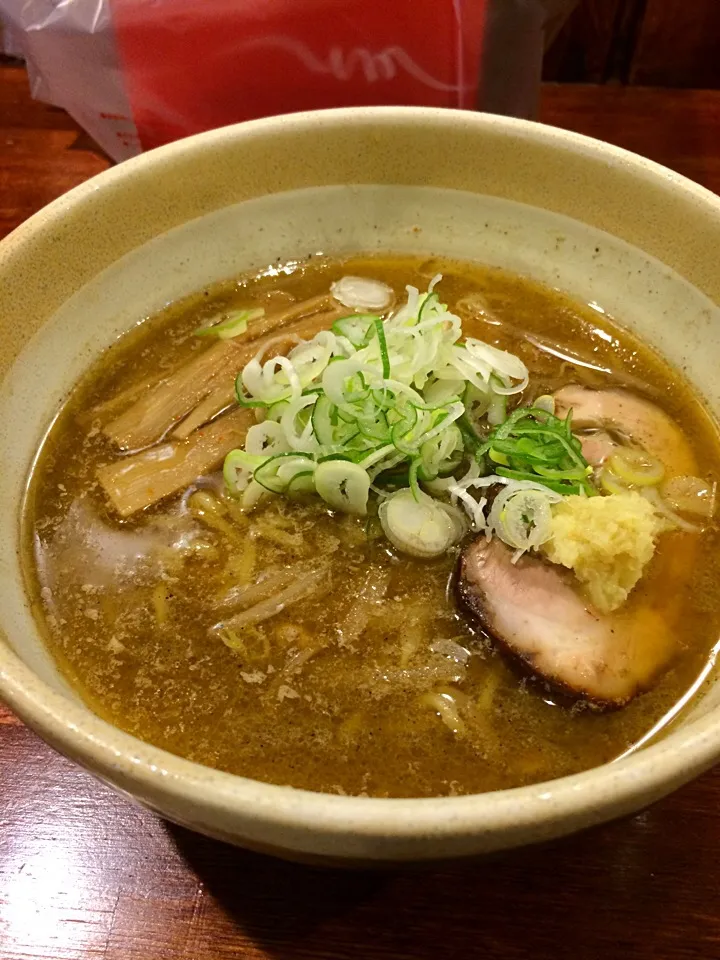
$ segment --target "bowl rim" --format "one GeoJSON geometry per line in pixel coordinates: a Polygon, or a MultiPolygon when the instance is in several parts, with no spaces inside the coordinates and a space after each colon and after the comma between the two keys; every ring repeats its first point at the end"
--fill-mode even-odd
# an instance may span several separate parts
{"type": "MultiPolygon", "coordinates": [[[[105,721],[80,702],[71,701],[39,678],[6,643],[0,643],[0,694],[28,725],[84,764],[100,768],[111,781],[116,775],[142,788],[206,810],[227,811],[282,828],[399,839],[442,838],[512,831],[564,819],[595,822],[632,809],[641,800],[658,798],[711,766],[720,756],[720,707],[626,757],[573,775],[532,785],[479,794],[426,798],[376,798],[334,795],[261,782],[189,761],[140,740],[105,721]],[[599,807],[612,811],[598,817],[599,807]]],[[[657,163],[596,139],[536,122],[466,111],[416,107],[351,107],[282,115],[231,125],[185,138],[135,157],[94,176],[44,207],[9,234],[0,246],[4,253],[33,242],[34,236],[60,220],[66,211],[102,189],[121,183],[139,171],[160,170],[177,155],[200,154],[205,147],[285,129],[347,124],[348,120],[390,125],[464,125],[531,140],[618,165],[712,211],[720,222],[720,198],[707,189],[657,163]]]]}

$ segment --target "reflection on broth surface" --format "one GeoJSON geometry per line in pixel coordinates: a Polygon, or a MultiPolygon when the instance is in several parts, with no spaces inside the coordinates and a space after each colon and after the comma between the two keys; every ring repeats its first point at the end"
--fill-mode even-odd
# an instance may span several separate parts
{"type": "MultiPolygon", "coordinates": [[[[711,519],[713,486],[720,470],[716,430],[692,392],[653,353],[603,315],[522,278],[470,264],[433,260],[364,257],[345,261],[314,259],[282,275],[244,277],[201,292],[148,321],[113,347],[75,389],[46,439],[29,486],[25,515],[28,577],[51,650],[68,678],[95,712],[134,735],[189,759],[265,781],[324,791],[377,796],[431,796],[488,791],[562,776],[611,760],[644,736],[686,692],[705,665],[718,635],[718,535],[711,519]],[[250,335],[278,337],[276,351],[289,349],[352,312],[330,296],[330,284],[347,275],[373,278],[391,286],[397,311],[409,283],[424,291],[437,273],[439,299],[462,320],[462,332],[513,354],[529,369],[529,385],[511,396],[496,426],[518,405],[539,404],[533,428],[546,429],[542,405],[551,394],[559,417],[564,388],[573,388],[568,406],[622,399],[625,421],[603,412],[575,422],[586,471],[567,483],[595,485],[612,502],[617,482],[654,516],[646,564],[616,569],[624,546],[616,539],[602,576],[568,559],[556,520],[579,495],[558,494],[551,504],[554,538],[518,559],[501,535],[491,549],[504,552],[518,590],[505,601],[483,566],[473,602],[457,604],[456,581],[461,552],[466,572],[474,539],[461,501],[454,499],[466,533],[436,557],[411,556],[388,539],[371,490],[367,517],[339,512],[303,488],[295,498],[271,494],[250,510],[227,492],[220,467],[227,450],[241,446],[255,412],[234,407],[232,380],[258,350],[250,335]],[[549,646],[563,638],[554,618],[566,600],[594,623],[619,631],[602,656],[622,657],[588,680],[585,662],[560,663],[558,650],[527,652],[528,610],[532,611],[532,567],[554,578],[543,614],[549,646]],[[249,333],[225,339],[193,335],[217,317],[237,323],[237,309],[263,307],[265,314],[249,319],[249,333]],[[652,438],[679,425],[682,435],[673,459],[661,453],[661,483],[652,438]],[[629,397],[655,418],[625,433],[629,397]],[[621,676],[616,687],[604,682],[612,669],[621,676]],[[521,609],[520,627],[508,622],[521,609]]],[[[517,466],[510,430],[485,457],[485,474],[517,466]]],[[[486,442],[493,424],[478,423],[477,437],[486,442]]]]}

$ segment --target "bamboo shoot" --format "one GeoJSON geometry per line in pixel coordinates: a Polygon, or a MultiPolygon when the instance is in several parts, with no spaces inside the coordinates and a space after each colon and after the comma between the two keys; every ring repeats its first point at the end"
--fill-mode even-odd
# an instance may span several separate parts
{"type": "MultiPolygon", "coordinates": [[[[181,367],[154,388],[148,390],[126,410],[103,428],[106,435],[122,450],[140,449],[158,441],[175,425],[185,417],[213,391],[223,389],[230,400],[215,407],[214,413],[218,412],[232,400],[232,386],[236,375],[260,347],[263,338],[268,338],[275,329],[302,327],[305,318],[311,320],[322,308],[331,306],[334,302],[328,294],[293,304],[284,310],[264,317],[252,325],[244,336],[216,343],[181,367]]],[[[338,316],[337,309],[320,314],[329,318],[328,325],[338,316]]],[[[188,436],[196,424],[194,420],[194,426],[181,432],[180,436],[188,436]]],[[[206,422],[209,416],[199,422],[206,422]]]]}
{"type": "Polygon", "coordinates": [[[343,308],[313,315],[295,322],[276,335],[259,340],[247,345],[237,370],[229,378],[225,372],[213,379],[212,388],[204,399],[172,430],[172,436],[178,439],[184,439],[196,429],[235,403],[235,378],[240,369],[260,350],[264,342],[272,342],[272,351],[267,356],[286,354],[299,340],[312,338],[319,331],[329,328],[336,319],[347,314],[347,310],[343,308]]]}
{"type": "Polygon", "coordinates": [[[192,484],[197,478],[217,468],[231,450],[243,444],[247,430],[254,421],[252,410],[240,408],[197,431],[189,439],[179,442],[165,443],[99,468],[97,474],[99,481],[116,511],[125,518],[138,512],[192,484]]]}

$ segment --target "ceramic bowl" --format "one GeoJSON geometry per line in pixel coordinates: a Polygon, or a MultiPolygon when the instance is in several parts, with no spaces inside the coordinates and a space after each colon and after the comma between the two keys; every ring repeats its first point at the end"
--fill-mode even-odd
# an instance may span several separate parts
{"type": "Polygon", "coordinates": [[[710,670],[695,700],[664,737],[611,764],[563,779],[483,795],[434,799],[367,799],[325,795],[251,781],[191,763],[122,733],[94,715],[65,684],[45,650],[25,597],[19,559],[18,520],[24,485],[34,452],[63,395],[92,359],[137,320],[203,285],[256,266],[315,254],[381,250],[456,255],[528,274],[609,312],[656,347],[690,378],[713,411],[720,412],[720,379],[716,374],[720,345],[720,199],[662,167],[607,145],[541,125],[473,113],[405,108],[372,108],[277,117],[199,135],[131,160],[83,184],[33,217],[0,245],[0,462],[4,465],[0,496],[0,695],[45,740],[107,782],[179,824],[247,847],[319,863],[384,863],[470,856],[548,839],[634,811],[687,782],[720,758],[720,686],[710,670]]]}

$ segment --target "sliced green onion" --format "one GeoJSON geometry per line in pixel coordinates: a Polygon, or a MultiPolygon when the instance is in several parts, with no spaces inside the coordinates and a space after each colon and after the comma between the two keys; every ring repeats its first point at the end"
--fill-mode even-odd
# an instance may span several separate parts
{"type": "Polygon", "coordinates": [[[538,490],[530,490],[524,489],[513,493],[505,499],[497,498],[498,509],[494,503],[490,516],[490,522],[495,524],[498,534],[508,545],[523,551],[536,548],[548,540],[551,534],[551,518],[550,501],[547,495],[538,490]]]}
{"type": "Polygon", "coordinates": [[[314,474],[316,468],[316,464],[311,458],[300,456],[288,457],[277,467],[276,476],[279,484],[284,484],[286,489],[291,485],[298,476],[308,473],[314,474]]]}
{"type": "Polygon", "coordinates": [[[600,485],[606,493],[613,494],[628,493],[632,487],[619,477],[605,465],[600,471],[599,476],[600,485]]]}
{"type": "Polygon", "coordinates": [[[268,407],[268,404],[264,401],[249,397],[245,394],[242,379],[242,372],[237,375],[235,382],[235,396],[239,405],[245,407],[268,407]]]}
{"type": "Polygon", "coordinates": [[[473,456],[482,458],[483,450],[483,445],[481,440],[470,423],[466,415],[464,415],[458,418],[457,424],[461,432],[465,447],[473,456]]]}
{"type": "Polygon", "coordinates": [[[542,410],[554,415],[556,406],[555,400],[552,395],[542,395],[533,402],[533,407],[536,409],[542,410]]]}
{"type": "Polygon", "coordinates": [[[664,465],[660,461],[641,450],[625,447],[620,447],[608,458],[607,467],[628,485],[645,487],[646,486],[656,486],[663,480],[665,473],[664,465]]]}
{"type": "Polygon", "coordinates": [[[315,470],[314,480],[317,493],[334,509],[360,516],[366,516],[370,482],[367,471],[357,464],[342,460],[328,460],[318,464],[315,470]]]}
{"type": "Polygon", "coordinates": [[[267,459],[255,469],[253,476],[254,480],[271,493],[283,493],[295,473],[306,470],[314,465],[313,461],[295,453],[280,453],[267,459]],[[282,466],[286,468],[284,472],[280,473],[282,466]]]}
{"type": "Polygon", "coordinates": [[[467,412],[469,391],[465,387],[464,382],[456,379],[438,379],[431,382],[424,387],[423,392],[426,408],[430,410],[462,400],[467,412]]]}
{"type": "Polygon", "coordinates": [[[498,465],[497,474],[510,479],[539,482],[549,489],[568,495],[584,491],[588,496],[597,493],[591,481],[592,469],[582,455],[580,443],[572,433],[570,416],[561,420],[548,411],[537,407],[520,407],[511,413],[502,424],[497,426],[479,452],[498,465]]]}
{"type": "Polygon", "coordinates": [[[287,496],[293,499],[299,499],[304,498],[316,493],[314,479],[314,470],[307,470],[295,474],[288,484],[285,492],[287,496]]]}
{"type": "Polygon", "coordinates": [[[213,336],[222,340],[231,339],[246,332],[249,322],[263,317],[265,313],[263,308],[238,310],[231,314],[223,321],[206,326],[198,327],[193,334],[200,337],[207,336],[213,336]]]}
{"type": "MultiPolygon", "coordinates": [[[[495,485],[546,492],[517,501],[532,504],[548,497],[594,491],[578,439],[573,436],[570,419],[556,419],[549,398],[540,398],[535,408],[520,407],[507,415],[508,397],[525,390],[529,371],[518,357],[472,338],[462,341],[462,324],[434,292],[436,277],[425,294],[409,286],[407,302],[384,320],[374,313],[353,314],[336,321],[332,328],[294,346],[287,355],[272,356],[266,343],[245,367],[235,383],[238,403],[265,409],[263,420],[248,430],[244,451],[233,451],[225,461],[226,483],[247,509],[263,495],[320,496],[334,509],[365,516],[371,489],[383,499],[380,506],[385,532],[397,547],[420,556],[435,556],[466,530],[465,510],[477,530],[485,527],[485,497],[475,498],[469,491],[495,485]],[[479,476],[493,462],[498,471],[490,477],[479,476]],[[449,495],[453,504],[442,504],[432,498],[449,495]],[[456,479],[464,464],[467,472],[461,480],[456,479]]],[[[352,290],[353,306],[360,307],[358,290],[378,298],[384,286],[347,277],[342,296],[352,290]]],[[[506,513],[506,536],[518,545],[531,537],[523,535],[513,509],[506,513]]]]}
{"type": "Polygon", "coordinates": [[[363,435],[374,441],[387,442],[390,438],[390,428],[387,414],[382,410],[376,413],[375,419],[363,418],[358,418],[357,422],[359,430],[363,435]]]}
{"type": "Polygon", "coordinates": [[[412,460],[408,472],[408,483],[413,496],[416,501],[419,501],[422,494],[418,480],[418,471],[421,465],[421,461],[419,458],[412,460]]]}
{"type": "Polygon", "coordinates": [[[544,486],[548,489],[558,493],[566,495],[578,495],[581,491],[582,485],[578,483],[573,483],[545,478],[542,478],[535,473],[530,471],[513,470],[505,467],[498,467],[496,472],[499,476],[510,479],[524,481],[535,482],[544,486]]]}
{"type": "Polygon", "coordinates": [[[255,470],[263,464],[267,458],[263,456],[252,455],[244,450],[235,449],[226,456],[223,467],[223,477],[227,488],[231,495],[236,496],[245,491],[249,484],[255,470]]]}
{"type": "Polygon", "coordinates": [[[375,314],[354,314],[336,321],[330,329],[338,336],[343,336],[350,342],[353,347],[358,348],[366,345],[371,331],[376,320],[380,320],[375,314]]]}
{"type": "Polygon", "coordinates": [[[501,424],[506,418],[507,402],[507,396],[493,393],[490,400],[487,413],[488,424],[495,425],[501,424]]]}
{"type": "Polygon", "coordinates": [[[283,414],[289,407],[289,400],[281,400],[267,406],[265,412],[265,418],[280,422],[283,414]]]}
{"type": "Polygon", "coordinates": [[[281,424],[273,420],[266,420],[261,423],[252,425],[247,432],[245,444],[245,449],[248,454],[267,457],[282,453],[288,452],[290,448],[281,424]]]}
{"type": "Polygon", "coordinates": [[[563,470],[564,469],[551,469],[543,467],[542,465],[536,464],[533,469],[538,474],[540,478],[546,479],[584,481],[592,472],[592,468],[579,468],[563,470]]]}
{"type": "Polygon", "coordinates": [[[249,483],[242,496],[242,509],[248,511],[252,510],[263,500],[271,495],[269,491],[254,479],[249,483]]]}
{"type": "Polygon", "coordinates": [[[390,541],[400,550],[417,557],[430,558],[442,555],[459,539],[459,531],[462,527],[462,520],[455,524],[442,504],[421,492],[418,499],[409,488],[400,490],[383,501],[379,508],[379,517],[383,530],[390,541]]]}
{"type": "Polygon", "coordinates": [[[417,320],[418,326],[425,318],[425,314],[430,312],[432,308],[441,306],[439,296],[436,292],[430,292],[420,299],[423,299],[417,315],[417,320]]]}
{"type": "Polygon", "coordinates": [[[336,441],[337,417],[337,408],[327,396],[326,394],[321,393],[313,407],[312,416],[313,429],[318,442],[322,445],[332,445],[336,441]],[[336,420],[333,424],[333,416],[336,420]]]}
{"type": "Polygon", "coordinates": [[[375,317],[374,322],[375,330],[377,334],[381,358],[383,379],[390,379],[390,364],[388,354],[387,344],[383,324],[379,317],[375,317]]]}
{"type": "Polygon", "coordinates": [[[552,514],[551,505],[563,499],[561,495],[534,482],[520,481],[509,481],[501,492],[496,495],[488,519],[488,528],[516,551],[513,563],[527,550],[536,549],[550,538],[552,514]]]}

